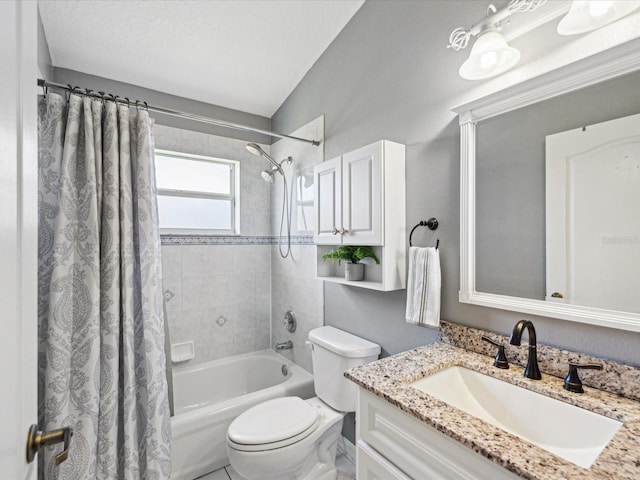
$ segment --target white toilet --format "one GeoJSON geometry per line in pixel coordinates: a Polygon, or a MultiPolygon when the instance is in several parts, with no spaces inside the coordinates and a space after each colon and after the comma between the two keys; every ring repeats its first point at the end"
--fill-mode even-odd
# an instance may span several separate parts
{"type": "Polygon", "coordinates": [[[381,346],[330,326],[313,329],[309,334],[312,350],[315,389],[318,396],[305,401],[297,397],[286,397],[269,400],[249,409],[237,417],[230,426],[227,433],[227,450],[230,463],[239,474],[250,480],[334,480],[337,476],[335,461],[337,442],[341,433],[344,414],[355,411],[357,386],[343,377],[343,373],[350,368],[373,361],[379,356],[381,346]]]}

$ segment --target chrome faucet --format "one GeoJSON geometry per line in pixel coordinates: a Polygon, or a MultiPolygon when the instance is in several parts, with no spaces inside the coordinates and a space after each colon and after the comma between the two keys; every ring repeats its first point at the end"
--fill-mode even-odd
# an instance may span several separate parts
{"type": "Polygon", "coordinates": [[[278,343],[277,343],[275,347],[277,352],[284,350],[292,349],[293,348],[293,344],[291,340],[287,340],[289,341],[278,343]]]}
{"type": "Polygon", "coordinates": [[[512,332],[509,343],[512,345],[520,346],[522,334],[525,327],[527,328],[529,340],[528,355],[527,364],[524,373],[525,377],[535,380],[541,380],[541,374],[538,366],[536,346],[537,346],[535,329],[533,323],[527,320],[520,320],[515,326],[512,332]]]}

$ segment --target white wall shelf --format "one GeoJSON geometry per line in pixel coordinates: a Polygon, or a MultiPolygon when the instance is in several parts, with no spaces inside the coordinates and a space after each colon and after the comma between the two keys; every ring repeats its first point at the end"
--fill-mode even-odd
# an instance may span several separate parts
{"type": "Polygon", "coordinates": [[[327,281],[382,291],[404,289],[406,284],[406,270],[405,175],[405,145],[382,140],[324,162],[314,168],[315,193],[314,197],[315,221],[314,239],[317,245],[317,278],[327,281]],[[344,277],[344,265],[336,264],[323,260],[321,256],[338,245],[368,245],[373,247],[381,263],[377,265],[372,261],[365,261],[365,277],[363,281],[347,281],[344,277]]]}

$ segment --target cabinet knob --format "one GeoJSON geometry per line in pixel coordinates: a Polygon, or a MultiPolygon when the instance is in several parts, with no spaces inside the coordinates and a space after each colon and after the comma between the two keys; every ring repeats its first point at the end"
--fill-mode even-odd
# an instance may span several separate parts
{"type": "Polygon", "coordinates": [[[339,232],[342,235],[346,234],[347,232],[348,234],[348,229],[347,231],[344,227],[342,227],[339,232]]]}
{"type": "Polygon", "coordinates": [[[334,226],[333,232],[332,230],[333,235],[336,235],[341,232],[335,227],[334,226]]]}

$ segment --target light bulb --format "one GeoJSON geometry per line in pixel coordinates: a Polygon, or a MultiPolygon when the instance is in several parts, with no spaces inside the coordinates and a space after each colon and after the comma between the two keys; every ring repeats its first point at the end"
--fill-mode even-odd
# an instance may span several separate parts
{"type": "Polygon", "coordinates": [[[502,35],[495,28],[491,28],[484,31],[479,35],[472,48],[469,57],[460,68],[459,73],[461,77],[470,80],[478,80],[492,77],[502,73],[511,68],[520,60],[520,54],[518,50],[509,46],[502,35]]]}
{"type": "Polygon", "coordinates": [[[496,51],[484,52],[480,57],[480,67],[484,70],[491,68],[496,65],[498,60],[496,51]]]}
{"type": "Polygon", "coordinates": [[[569,11],[562,19],[558,25],[557,32],[562,35],[570,35],[579,34],[594,30],[618,20],[632,12],[640,7],[640,1],[636,0],[615,1],[611,0],[573,0],[569,11]]]}

